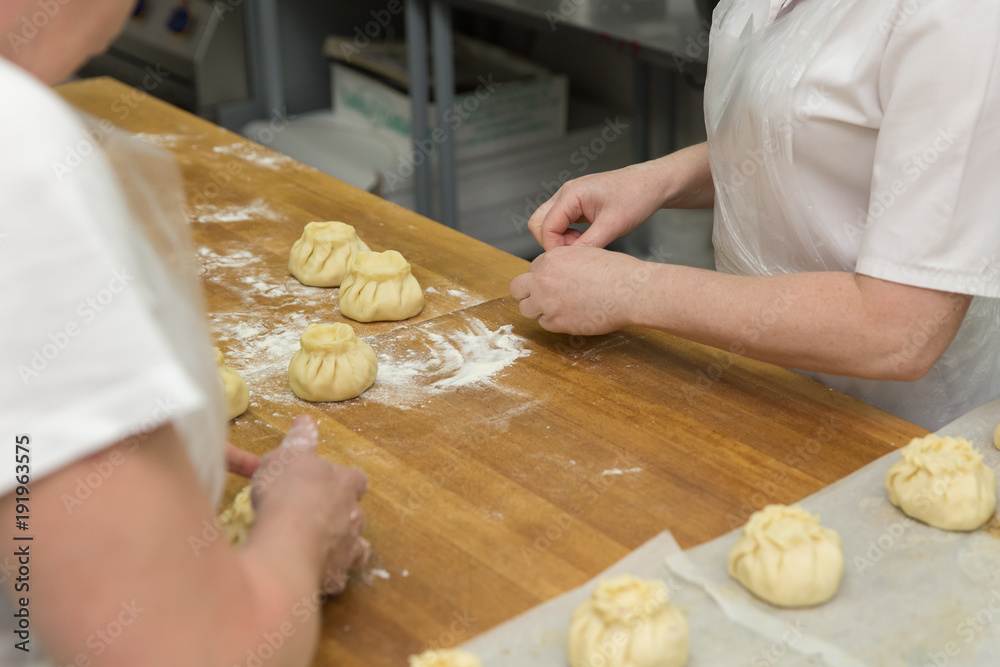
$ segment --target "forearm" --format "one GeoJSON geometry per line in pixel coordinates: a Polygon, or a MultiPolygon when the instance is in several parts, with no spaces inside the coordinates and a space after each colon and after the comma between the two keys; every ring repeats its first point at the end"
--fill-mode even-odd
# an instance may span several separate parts
{"type": "Polygon", "coordinates": [[[647,163],[656,169],[657,173],[662,175],[663,204],[661,208],[690,209],[705,209],[714,207],[714,187],[709,162],[707,143],[703,142],[677,151],[647,163]]]}
{"type": "Polygon", "coordinates": [[[665,330],[685,338],[768,362],[797,369],[880,380],[913,380],[923,375],[953,339],[968,304],[968,297],[901,286],[845,272],[804,273],[762,277],[737,276],[673,265],[649,265],[650,279],[633,299],[630,319],[634,324],[665,330]],[[883,288],[917,290],[921,308],[885,307],[877,291],[883,288]]]}

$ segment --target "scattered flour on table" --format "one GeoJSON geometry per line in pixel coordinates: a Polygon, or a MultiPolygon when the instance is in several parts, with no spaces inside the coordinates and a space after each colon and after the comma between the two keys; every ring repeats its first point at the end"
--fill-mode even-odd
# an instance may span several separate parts
{"type": "Polygon", "coordinates": [[[389,572],[383,569],[379,568],[374,568],[369,572],[373,577],[377,577],[386,580],[388,580],[391,576],[389,572]]]}
{"type": "Polygon", "coordinates": [[[633,473],[637,473],[642,471],[642,467],[633,467],[635,468],[623,469],[613,468],[604,470],[601,474],[605,476],[616,475],[621,475],[633,473]]]}
{"type": "Polygon", "coordinates": [[[140,133],[135,133],[134,137],[139,140],[150,145],[162,148],[174,148],[182,145],[188,145],[192,143],[192,139],[201,138],[199,137],[191,137],[186,135],[172,134],[140,133]]]}
{"type": "Polygon", "coordinates": [[[211,204],[197,204],[191,207],[192,215],[192,222],[207,223],[260,221],[280,221],[285,220],[285,216],[272,208],[261,199],[257,199],[246,205],[230,205],[218,206],[211,204]]]}
{"type": "Polygon", "coordinates": [[[296,162],[291,158],[282,154],[263,150],[259,146],[247,141],[240,141],[227,145],[213,147],[214,152],[236,157],[253,163],[259,166],[276,170],[295,166],[296,162]]]}
{"type": "Polygon", "coordinates": [[[532,352],[524,347],[525,339],[512,334],[512,325],[504,325],[493,331],[478,319],[469,318],[464,329],[442,333],[413,329],[397,334],[397,339],[403,335],[424,338],[423,345],[399,354],[395,352],[379,352],[376,344],[379,365],[376,384],[362,396],[388,404],[399,405],[412,402],[415,394],[426,396],[457,388],[492,384],[496,375],[520,358],[527,356],[532,352]]]}

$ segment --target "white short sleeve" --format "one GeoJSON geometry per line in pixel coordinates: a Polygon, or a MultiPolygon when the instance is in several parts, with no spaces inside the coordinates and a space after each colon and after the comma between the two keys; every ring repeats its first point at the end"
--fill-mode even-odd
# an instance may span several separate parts
{"type": "Polygon", "coordinates": [[[216,499],[221,486],[224,419],[220,413],[221,398],[200,305],[187,302],[154,262],[136,250],[151,244],[130,213],[108,160],[98,147],[103,137],[90,132],[54,93],[1,59],[0,82],[6,96],[19,102],[0,108],[0,128],[18,128],[3,132],[4,150],[0,155],[0,299],[0,434],[7,443],[0,466],[0,495],[13,489],[14,436],[27,435],[31,440],[31,475],[34,480],[128,437],[141,446],[142,433],[168,422],[189,427],[181,432],[201,478],[216,499]],[[196,370],[203,361],[205,373],[196,370]],[[176,323],[172,331],[164,322],[176,323]]]}
{"type": "Polygon", "coordinates": [[[1000,56],[1000,4],[992,0],[920,0],[897,4],[897,12],[888,16],[878,28],[889,33],[878,85],[884,116],[877,141],[869,209],[856,270],[860,273],[904,284],[974,295],[1000,298],[1000,56]]]}

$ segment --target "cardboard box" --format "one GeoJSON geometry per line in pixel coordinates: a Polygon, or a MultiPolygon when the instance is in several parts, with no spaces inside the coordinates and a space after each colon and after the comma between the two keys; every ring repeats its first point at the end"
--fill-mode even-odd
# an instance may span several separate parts
{"type": "MultiPolygon", "coordinates": [[[[455,131],[457,153],[464,157],[489,154],[566,135],[568,79],[497,47],[457,35],[455,43],[456,81],[455,104],[444,119],[455,131]]],[[[323,50],[331,60],[333,107],[338,118],[367,126],[393,138],[404,160],[419,160],[411,145],[411,105],[406,68],[405,44],[397,42],[371,43],[361,50],[352,38],[329,37],[323,50]]],[[[443,133],[431,133],[430,142],[421,152],[432,154],[443,133]]],[[[436,107],[431,103],[429,110],[431,129],[436,125],[436,107]]]]}

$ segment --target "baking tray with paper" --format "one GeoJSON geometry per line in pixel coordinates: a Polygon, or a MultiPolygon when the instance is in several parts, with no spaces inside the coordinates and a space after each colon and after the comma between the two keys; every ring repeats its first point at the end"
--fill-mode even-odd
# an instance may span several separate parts
{"type": "MultiPolygon", "coordinates": [[[[728,665],[828,665],[832,667],[870,665],[905,665],[941,667],[948,665],[1000,665],[1000,521],[996,515],[980,530],[966,534],[941,531],[910,519],[889,503],[884,484],[885,472],[900,456],[895,451],[801,502],[801,506],[821,516],[823,524],[838,531],[844,542],[845,571],[839,594],[830,602],[812,609],[780,610],[753,597],[726,574],[726,555],[739,536],[739,529],[682,553],[669,533],[660,534],[587,584],[537,607],[464,645],[479,656],[487,667],[516,664],[523,667],[566,666],[565,642],[571,611],[588,596],[598,579],[623,572],[666,581],[673,601],[687,616],[691,631],[690,667],[728,665]]],[[[992,434],[1000,419],[999,400],[974,411],[939,430],[937,434],[968,437],[994,471],[1000,470],[1000,452],[992,445],[992,434]]]]}

